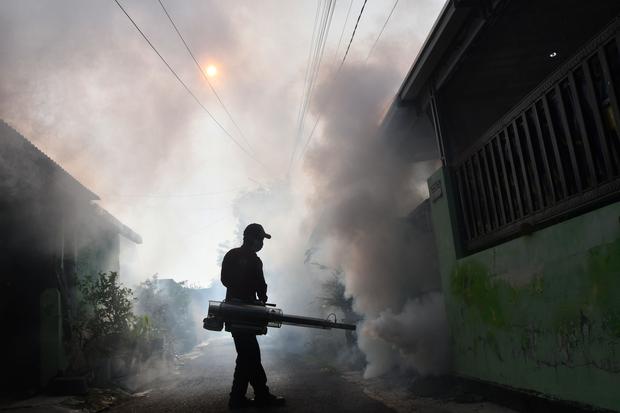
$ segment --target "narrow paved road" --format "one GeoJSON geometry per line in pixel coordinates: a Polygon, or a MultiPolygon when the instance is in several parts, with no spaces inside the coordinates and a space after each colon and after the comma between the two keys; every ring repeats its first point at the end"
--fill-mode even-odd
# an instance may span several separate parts
{"type": "MultiPolygon", "coordinates": [[[[175,376],[168,379],[145,394],[111,410],[115,412],[228,412],[227,403],[234,368],[235,350],[229,335],[208,341],[208,345],[185,357],[183,365],[175,376]]],[[[395,411],[365,394],[360,384],[347,379],[331,369],[324,368],[289,354],[285,354],[267,345],[263,345],[262,351],[264,367],[268,374],[269,386],[274,393],[286,396],[288,406],[281,408],[274,408],[273,411],[284,412],[288,411],[301,412],[371,412],[376,413],[395,411]]],[[[243,409],[249,413],[257,409],[243,409]]]]}
{"type": "MultiPolygon", "coordinates": [[[[475,392],[461,388],[458,382],[433,385],[432,379],[413,382],[411,378],[401,378],[397,375],[368,379],[363,379],[360,371],[338,371],[319,361],[315,356],[287,353],[269,343],[269,339],[260,337],[263,359],[272,392],[287,397],[287,406],[279,408],[261,409],[260,412],[309,412],[330,413],[334,412],[379,413],[387,412],[404,413],[478,413],[553,412],[570,413],[584,411],[559,403],[551,402],[539,403],[512,393],[489,398],[505,405],[510,405],[514,410],[490,402],[475,392]]],[[[145,391],[132,395],[112,389],[92,389],[86,397],[59,397],[39,395],[30,399],[0,405],[0,411],[22,413],[63,413],[94,412],[104,410],[118,413],[131,412],[159,413],[164,412],[228,412],[227,402],[234,368],[235,351],[229,334],[216,335],[194,351],[182,357],[178,366],[165,374],[144,374],[145,378],[151,380],[145,391]]],[[[259,409],[249,408],[241,411],[251,413],[257,413],[259,409]]]]}
{"type": "MultiPolygon", "coordinates": [[[[263,412],[311,412],[330,413],[334,412],[379,413],[387,412],[404,413],[515,413],[515,411],[488,402],[479,397],[467,398],[444,395],[435,398],[428,394],[424,397],[412,388],[412,380],[385,377],[365,380],[359,371],[342,372],[327,366],[311,355],[299,355],[285,352],[269,343],[269,339],[260,337],[263,361],[269,380],[268,384],[273,392],[286,397],[287,403],[286,407],[259,410],[263,412]]],[[[231,338],[227,333],[215,336],[191,353],[183,356],[175,369],[165,374],[145,374],[145,379],[152,379],[147,389],[131,396],[117,394],[111,389],[91,389],[85,401],[84,397],[53,397],[42,395],[5,406],[0,406],[1,411],[24,413],[69,413],[107,410],[118,413],[131,412],[159,413],[164,412],[228,412],[227,402],[234,368],[235,351],[231,338]]],[[[251,413],[257,413],[258,409],[250,408],[241,411],[251,413]]],[[[523,412],[532,412],[530,408],[517,409],[523,412]]],[[[448,393],[454,389],[447,387],[448,393]]]]}

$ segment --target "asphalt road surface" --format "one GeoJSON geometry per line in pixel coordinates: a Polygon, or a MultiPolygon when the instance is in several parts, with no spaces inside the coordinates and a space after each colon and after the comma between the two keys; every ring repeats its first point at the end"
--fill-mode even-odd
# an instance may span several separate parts
{"type": "MultiPolygon", "coordinates": [[[[144,395],[133,399],[112,409],[113,412],[222,412],[229,411],[227,405],[236,354],[229,334],[210,341],[206,345],[185,356],[175,376],[163,381],[155,388],[146,391],[144,395]]],[[[357,383],[345,379],[332,369],[319,367],[290,354],[285,354],[267,345],[262,345],[263,364],[268,376],[268,384],[272,392],[287,397],[287,406],[272,409],[279,412],[291,411],[300,412],[391,412],[395,411],[378,401],[366,395],[357,383]]],[[[258,409],[250,408],[241,411],[258,411],[258,409]]],[[[252,397],[251,386],[247,395],[252,397]]],[[[270,411],[270,409],[260,409],[260,411],[270,411]]]]}
{"type": "MultiPolygon", "coordinates": [[[[240,410],[246,412],[266,411],[289,412],[367,412],[380,413],[384,412],[467,413],[504,413],[510,410],[482,402],[461,404],[427,398],[417,398],[405,391],[378,381],[369,381],[362,379],[361,372],[342,372],[310,358],[283,352],[262,342],[261,346],[263,362],[268,378],[268,384],[272,392],[287,397],[287,406],[265,409],[251,408],[240,410]]],[[[184,357],[176,373],[148,389],[139,396],[111,409],[112,412],[229,412],[227,405],[236,354],[230,336],[222,335],[184,357]]],[[[250,388],[248,396],[253,396],[250,388]]]]}
{"type": "MultiPolygon", "coordinates": [[[[281,337],[258,337],[271,392],[287,397],[287,406],[267,409],[248,408],[240,411],[249,413],[262,412],[311,412],[330,413],[334,412],[459,413],[512,413],[516,411],[529,413],[574,412],[562,406],[544,406],[537,408],[530,404],[508,403],[504,397],[481,397],[479,392],[449,378],[430,378],[415,380],[409,375],[403,376],[395,372],[378,378],[364,379],[360,370],[344,371],[334,367],[329,358],[306,346],[291,353],[294,342],[289,344],[286,351],[273,345],[282,342],[281,337]],[[487,401],[494,400],[505,406],[512,406],[515,411],[487,401]]],[[[92,413],[104,411],[121,412],[226,412],[236,355],[230,334],[216,334],[193,351],[162,368],[160,360],[153,360],[158,368],[145,368],[140,376],[125,379],[121,387],[131,390],[131,394],[118,387],[106,388],[91,388],[85,396],[55,396],[43,394],[24,400],[0,402],[0,412],[33,413],[92,413]]],[[[250,388],[248,396],[253,396],[250,388]]]]}
{"type": "MultiPolygon", "coordinates": [[[[270,337],[259,337],[264,365],[272,392],[287,397],[287,406],[268,409],[247,408],[241,412],[311,412],[330,413],[334,412],[459,413],[512,413],[517,412],[540,413],[583,413],[583,411],[564,404],[523,396],[518,393],[494,390],[490,392],[450,378],[426,378],[418,381],[395,373],[372,379],[364,379],[359,370],[343,371],[336,368],[314,350],[307,349],[293,354],[274,346],[275,340],[270,337]],[[493,399],[502,406],[489,402],[493,399]]],[[[24,400],[0,402],[0,412],[35,413],[91,413],[103,411],[122,412],[226,412],[236,355],[230,334],[215,334],[206,342],[165,368],[148,369],[135,380],[128,377],[122,387],[132,390],[130,394],[118,388],[91,389],[86,396],[52,396],[43,394],[24,400]]],[[[253,396],[250,388],[248,396],[253,396]]]]}

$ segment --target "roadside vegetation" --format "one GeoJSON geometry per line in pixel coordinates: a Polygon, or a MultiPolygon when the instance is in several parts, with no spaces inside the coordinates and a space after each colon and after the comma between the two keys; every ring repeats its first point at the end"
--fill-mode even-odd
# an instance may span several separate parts
{"type": "Polygon", "coordinates": [[[161,371],[172,367],[178,355],[188,351],[198,342],[189,309],[191,288],[184,282],[178,283],[169,279],[161,280],[154,276],[144,281],[133,290],[122,285],[116,272],[101,272],[96,275],[82,277],[77,285],[74,310],[68,346],[70,357],[68,371],[72,374],[85,375],[91,384],[101,385],[150,372],[151,377],[154,370],[161,371]]]}

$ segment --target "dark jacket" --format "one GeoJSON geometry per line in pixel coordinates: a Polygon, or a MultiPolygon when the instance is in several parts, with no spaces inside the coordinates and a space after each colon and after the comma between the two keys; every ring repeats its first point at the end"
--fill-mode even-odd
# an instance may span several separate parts
{"type": "Polygon", "coordinates": [[[256,253],[242,246],[242,247],[232,249],[226,253],[222,263],[221,280],[224,286],[227,287],[226,300],[233,299],[238,299],[250,302],[258,299],[264,302],[267,302],[267,286],[264,279],[262,262],[256,253]]]}

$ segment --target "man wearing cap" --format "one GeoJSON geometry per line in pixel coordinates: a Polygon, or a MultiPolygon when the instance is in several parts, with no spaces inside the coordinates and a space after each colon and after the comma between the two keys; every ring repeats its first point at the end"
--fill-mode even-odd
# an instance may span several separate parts
{"type": "MultiPolygon", "coordinates": [[[[236,299],[251,303],[258,301],[267,303],[267,286],[264,279],[262,262],[256,253],[262,249],[264,238],[270,239],[271,235],[267,234],[260,224],[252,223],[245,228],[244,233],[243,245],[227,252],[222,262],[221,281],[227,289],[226,300],[236,299]]],[[[260,407],[282,405],[284,404],[284,398],[272,395],[266,384],[267,380],[266,375],[261,363],[260,349],[255,334],[236,332],[232,334],[237,354],[233,383],[228,406],[232,409],[247,407],[252,405],[260,407]],[[255,394],[254,403],[246,398],[248,384],[252,385],[255,394]]]]}

